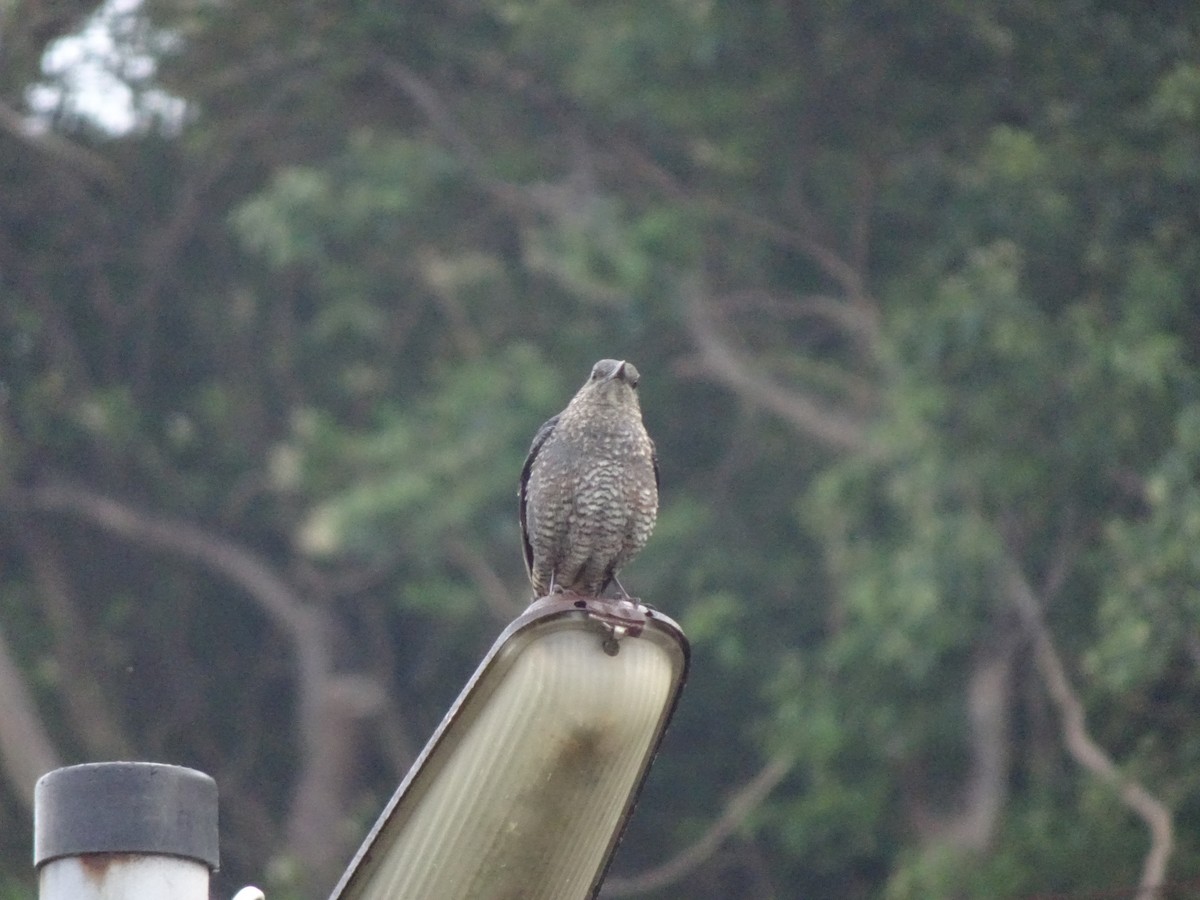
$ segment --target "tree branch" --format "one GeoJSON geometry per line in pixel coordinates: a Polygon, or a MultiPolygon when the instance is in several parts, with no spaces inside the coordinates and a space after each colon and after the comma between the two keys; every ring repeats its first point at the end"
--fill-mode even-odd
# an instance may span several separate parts
{"type": "Polygon", "coordinates": [[[237,584],[290,640],[294,655],[297,689],[297,725],[302,761],[293,790],[287,829],[290,849],[306,872],[318,879],[329,877],[343,850],[333,836],[346,807],[347,769],[352,759],[361,719],[378,708],[383,693],[362,677],[335,673],[332,655],[330,630],[324,610],[300,597],[270,566],[233,542],[191,524],[154,515],[82,487],[54,481],[27,492],[26,502],[35,509],[69,514],[123,539],[192,559],[237,584]]]}
{"type": "Polygon", "coordinates": [[[704,370],[731,389],[755,404],[773,412],[798,431],[836,450],[862,451],[868,448],[865,420],[834,409],[799,391],[786,388],[756,369],[753,363],[744,357],[720,331],[713,319],[713,313],[698,289],[693,291],[686,310],[685,324],[698,350],[704,370]]]}
{"type": "MultiPolygon", "coordinates": [[[[149,235],[139,253],[142,270],[138,290],[128,305],[129,311],[146,321],[149,334],[155,330],[155,304],[166,289],[171,279],[178,276],[179,258],[211,210],[208,205],[209,195],[218,187],[234,165],[245,162],[246,150],[253,140],[269,129],[273,120],[270,114],[300,90],[299,82],[308,75],[295,74],[269,82],[273,87],[263,94],[258,104],[235,120],[232,126],[222,134],[219,150],[203,156],[198,166],[183,178],[169,214],[149,235]]],[[[135,356],[135,383],[142,386],[149,377],[151,340],[144,337],[135,356]]]]}
{"type": "MultiPolygon", "coordinates": [[[[744,232],[798,252],[809,258],[821,272],[841,289],[853,306],[869,309],[867,290],[861,271],[833,248],[815,236],[814,216],[806,210],[802,217],[807,220],[798,228],[734,205],[724,199],[683,184],[676,176],[631,142],[618,137],[609,141],[615,152],[627,165],[627,169],[636,173],[646,182],[665,192],[673,199],[695,208],[715,218],[729,223],[744,232]]],[[[856,241],[865,241],[865,236],[856,236],[856,241]]]]}
{"type": "Polygon", "coordinates": [[[1115,790],[1122,803],[1144,822],[1150,834],[1150,846],[1144,861],[1137,900],[1152,900],[1158,896],[1164,883],[1173,844],[1173,821],[1171,811],[1139,782],[1124,775],[1106,752],[1089,733],[1083,704],[1073,689],[1043,616],[1040,604],[1031,586],[1013,559],[1006,555],[1000,573],[1002,594],[1014,605],[1033,641],[1035,662],[1049,695],[1059,711],[1064,745],[1076,762],[1115,790]]]}
{"type": "Polygon", "coordinates": [[[486,159],[454,116],[447,104],[433,85],[395,58],[377,54],[374,63],[387,82],[406,96],[421,113],[434,131],[471,174],[482,188],[504,202],[526,208],[532,206],[529,199],[520,187],[504,181],[491,174],[486,159]]]}
{"type": "Polygon", "coordinates": [[[922,798],[928,782],[921,783],[911,803],[911,814],[916,830],[936,854],[948,847],[965,852],[986,852],[993,844],[1007,795],[1011,743],[1010,716],[1013,668],[1019,639],[1022,635],[1011,621],[997,624],[974,655],[966,688],[970,765],[963,784],[949,811],[935,810],[922,798]]]}
{"type": "Polygon", "coordinates": [[[446,543],[450,558],[464,570],[474,583],[476,590],[484,599],[492,614],[498,621],[506,623],[519,614],[524,607],[520,600],[512,595],[504,581],[487,560],[485,556],[460,539],[452,538],[446,543]]]}
{"type": "Polygon", "coordinates": [[[610,876],[605,881],[601,895],[605,897],[626,897],[660,889],[678,881],[707,861],[761,804],[793,767],[795,760],[789,756],[777,756],[768,761],[761,771],[730,798],[724,810],[699,840],[663,864],[637,875],[625,877],[610,876]]]}
{"type": "Polygon", "coordinates": [[[91,758],[124,759],[130,756],[130,745],[102,688],[102,681],[93,675],[94,656],[86,625],[75,601],[75,592],[67,573],[67,566],[59,548],[44,528],[36,526],[23,531],[19,539],[29,561],[34,583],[55,639],[57,661],[62,673],[61,689],[66,709],[91,758]]]}
{"type": "Polygon", "coordinates": [[[0,101],[0,129],[50,160],[59,168],[114,191],[121,186],[122,176],[104,157],[49,130],[39,131],[31,127],[17,110],[0,101]]]}
{"type": "Polygon", "coordinates": [[[19,667],[14,660],[2,629],[0,629],[0,765],[9,784],[13,786],[15,794],[28,810],[33,810],[34,783],[45,773],[61,766],[61,760],[42,722],[19,667]]]}
{"type": "Polygon", "coordinates": [[[302,644],[309,638],[314,624],[312,612],[293,592],[291,588],[264,563],[231,541],[188,523],[156,516],[82,487],[61,482],[50,482],[28,492],[31,505],[43,511],[68,513],[127,540],[142,543],[201,562],[241,586],[269,618],[295,641],[302,644]]]}

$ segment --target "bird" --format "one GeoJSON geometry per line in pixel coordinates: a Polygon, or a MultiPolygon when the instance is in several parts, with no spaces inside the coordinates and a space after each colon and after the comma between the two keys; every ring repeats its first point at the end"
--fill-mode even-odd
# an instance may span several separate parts
{"type": "Polygon", "coordinates": [[[525,560],[535,599],[564,591],[598,598],[614,581],[623,598],[630,599],[616,574],[641,551],[649,539],[657,518],[660,475],[656,449],[644,426],[637,390],[640,377],[637,367],[624,360],[603,359],[594,364],[588,379],[561,412],[546,421],[536,433],[521,472],[519,494],[520,518],[525,560]]]}

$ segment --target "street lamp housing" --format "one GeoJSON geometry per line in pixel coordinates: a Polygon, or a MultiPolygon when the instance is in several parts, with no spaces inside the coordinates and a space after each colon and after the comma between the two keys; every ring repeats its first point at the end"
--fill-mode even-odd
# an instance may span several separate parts
{"type": "Polygon", "coordinates": [[[372,830],[330,900],[424,900],[428,898],[563,900],[594,897],[599,887],[686,679],[689,653],[686,637],[671,619],[634,601],[586,598],[565,593],[537,601],[501,634],[442,722],[372,830]]]}

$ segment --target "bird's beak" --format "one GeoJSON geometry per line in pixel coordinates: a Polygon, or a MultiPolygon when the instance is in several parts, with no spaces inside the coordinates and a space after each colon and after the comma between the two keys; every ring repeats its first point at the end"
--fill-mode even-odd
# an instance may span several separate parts
{"type": "Polygon", "coordinates": [[[620,361],[618,365],[614,370],[612,375],[610,376],[610,380],[622,380],[625,375],[625,371],[626,361],[620,361]]]}

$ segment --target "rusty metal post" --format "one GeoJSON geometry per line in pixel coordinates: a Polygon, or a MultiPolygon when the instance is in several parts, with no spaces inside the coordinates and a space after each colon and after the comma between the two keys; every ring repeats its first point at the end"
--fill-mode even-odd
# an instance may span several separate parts
{"type": "Polygon", "coordinates": [[[55,770],[40,778],[35,789],[34,818],[34,861],[39,873],[39,900],[157,900],[168,896],[174,900],[209,900],[209,873],[218,867],[217,789],[212,777],[184,767],[142,762],[112,762],[80,765],[55,770]]]}

